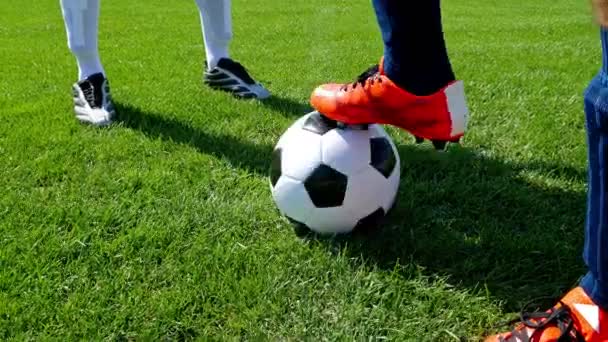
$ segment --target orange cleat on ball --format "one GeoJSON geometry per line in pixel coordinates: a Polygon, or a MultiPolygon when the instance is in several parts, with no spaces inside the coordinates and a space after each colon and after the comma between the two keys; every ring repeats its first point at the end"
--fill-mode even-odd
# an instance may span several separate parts
{"type": "Polygon", "coordinates": [[[447,142],[457,142],[465,133],[468,121],[468,110],[462,81],[454,81],[433,94],[425,96],[417,96],[399,87],[384,74],[382,60],[379,66],[370,69],[362,74],[353,84],[327,84],[316,87],[311,96],[311,104],[318,111],[330,119],[350,125],[373,124],[384,124],[396,126],[408,131],[416,136],[418,141],[422,139],[429,139],[439,144],[447,142]]]}

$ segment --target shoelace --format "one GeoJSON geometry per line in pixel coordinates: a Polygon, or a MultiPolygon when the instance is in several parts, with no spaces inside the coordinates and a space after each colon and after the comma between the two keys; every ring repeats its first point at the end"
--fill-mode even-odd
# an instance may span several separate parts
{"type": "Polygon", "coordinates": [[[95,98],[94,89],[92,85],[92,84],[89,83],[83,90],[82,88],[83,94],[86,100],[91,107],[92,108],[94,108],[96,104],[95,103],[95,98]]]}
{"type": "Polygon", "coordinates": [[[363,86],[369,81],[371,85],[377,81],[381,82],[383,80],[379,76],[379,65],[377,64],[370,67],[358,76],[355,82],[344,85],[341,89],[347,91],[352,88],[353,89],[357,88],[359,85],[363,86]]]}
{"type": "MultiPolygon", "coordinates": [[[[552,325],[557,326],[560,331],[560,336],[557,341],[560,342],[583,342],[585,341],[582,335],[574,327],[574,322],[571,316],[571,312],[565,304],[560,301],[560,307],[555,306],[548,311],[538,312],[525,312],[525,310],[530,304],[525,305],[518,319],[512,320],[509,325],[519,322],[525,326],[535,330],[542,330],[552,325]]],[[[522,341],[530,342],[530,339],[524,330],[516,328],[512,333],[513,337],[517,337],[522,341]]],[[[508,341],[501,337],[501,341],[508,341]]]]}

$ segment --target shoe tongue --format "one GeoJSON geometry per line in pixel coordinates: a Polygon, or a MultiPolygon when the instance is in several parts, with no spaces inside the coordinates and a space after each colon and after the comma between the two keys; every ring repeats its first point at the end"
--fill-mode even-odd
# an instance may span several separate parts
{"type": "Polygon", "coordinates": [[[83,81],[79,82],[79,86],[81,89],[87,101],[92,108],[100,108],[102,105],[102,99],[103,95],[102,90],[102,86],[105,78],[102,73],[98,73],[92,75],[88,77],[83,81]]]}
{"type": "Polygon", "coordinates": [[[230,66],[235,64],[236,63],[232,60],[228,58],[220,58],[217,62],[217,66],[224,68],[230,67],[230,66]]]}
{"type": "Polygon", "coordinates": [[[97,74],[93,74],[88,77],[87,78],[88,81],[93,84],[94,88],[95,87],[101,86],[103,82],[105,79],[104,75],[101,73],[95,73],[97,74]]]}

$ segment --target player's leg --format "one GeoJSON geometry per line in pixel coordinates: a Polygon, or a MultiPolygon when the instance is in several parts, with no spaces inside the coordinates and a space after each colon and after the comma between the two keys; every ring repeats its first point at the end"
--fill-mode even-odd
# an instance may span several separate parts
{"type": "Polygon", "coordinates": [[[200,13],[206,57],[206,63],[209,68],[214,68],[222,58],[230,58],[229,51],[229,45],[233,37],[231,11],[231,0],[196,0],[200,13]]]}
{"type": "Polygon", "coordinates": [[[371,75],[367,72],[354,83],[349,85],[324,85],[317,88],[312,94],[311,101],[315,108],[330,118],[350,124],[357,124],[374,122],[395,125],[410,131],[415,135],[434,140],[456,140],[463,135],[466,128],[468,111],[462,83],[456,81],[449,61],[443,36],[440,5],[440,0],[411,1],[391,0],[373,0],[374,7],[384,43],[384,57],[378,72],[371,75]]]}
{"type": "Polygon", "coordinates": [[[229,53],[229,45],[232,39],[231,0],[196,0],[200,13],[206,56],[205,70],[203,75],[204,83],[215,89],[227,91],[240,98],[254,98],[263,99],[269,97],[269,92],[262,85],[255,81],[243,66],[239,63],[231,59],[229,53]]]}
{"type": "MultiPolygon", "coordinates": [[[[562,304],[557,305],[541,317],[519,325],[511,332],[487,338],[488,342],[532,340],[540,342],[549,341],[556,341],[559,336],[565,333],[580,337],[579,341],[608,341],[608,47],[608,33],[602,30],[603,65],[602,70],[590,84],[585,93],[585,105],[588,151],[588,197],[585,236],[584,259],[589,270],[588,274],[582,279],[580,286],[572,290],[561,300],[562,304]],[[572,322],[572,329],[566,329],[568,322],[572,322]]],[[[564,340],[575,340],[573,337],[564,340]]]]}
{"type": "MultiPolygon", "coordinates": [[[[587,214],[585,228],[585,243],[583,256],[589,271],[580,283],[587,294],[592,298],[593,302],[603,308],[603,313],[608,315],[608,30],[602,28],[601,32],[602,52],[603,60],[602,69],[586,90],[585,97],[585,104],[588,152],[588,193],[587,214]]],[[[603,320],[606,338],[608,336],[608,316],[603,320]]]]}
{"type": "Polygon", "coordinates": [[[65,25],[69,47],[78,62],[78,81],[73,86],[74,111],[79,121],[100,125],[110,124],[115,113],[111,98],[108,81],[105,76],[105,72],[101,63],[98,51],[98,34],[99,0],[61,0],[61,7],[65,25]]]}
{"type": "Polygon", "coordinates": [[[440,1],[416,1],[414,7],[407,2],[390,0],[374,0],[375,8],[384,43],[384,69],[386,76],[402,88],[415,95],[431,95],[455,80],[454,74],[451,67],[443,34],[440,1]],[[392,13],[403,13],[396,16],[392,13]]]}

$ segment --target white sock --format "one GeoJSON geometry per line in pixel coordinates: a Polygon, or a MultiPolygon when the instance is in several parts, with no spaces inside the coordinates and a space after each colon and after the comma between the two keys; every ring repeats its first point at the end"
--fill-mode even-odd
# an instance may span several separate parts
{"type": "Polygon", "coordinates": [[[232,38],[231,0],[196,0],[200,13],[207,63],[209,68],[215,67],[221,58],[229,58],[228,46],[232,38]]]}
{"type": "Polygon", "coordinates": [[[106,74],[101,63],[98,51],[98,21],[100,0],[61,0],[61,6],[65,24],[68,42],[68,46],[77,60],[79,72],[78,79],[81,80],[95,73],[101,73],[106,74]]]}

